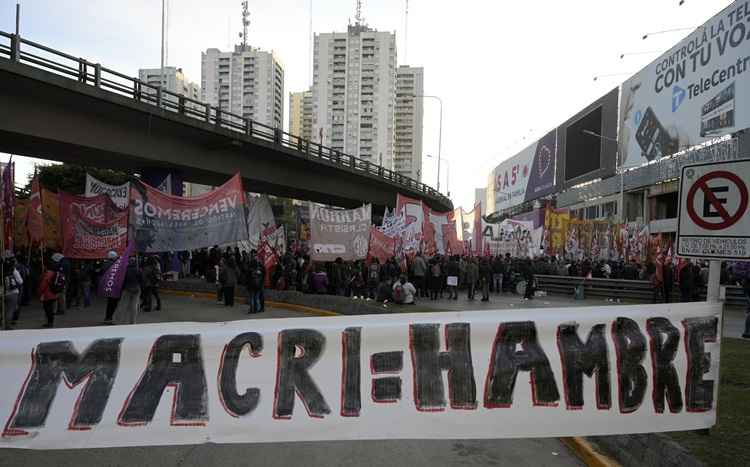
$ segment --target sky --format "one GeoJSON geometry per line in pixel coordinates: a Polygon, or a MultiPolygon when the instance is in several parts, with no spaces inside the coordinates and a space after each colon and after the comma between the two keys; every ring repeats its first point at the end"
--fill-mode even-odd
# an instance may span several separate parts
{"type": "MultiPolygon", "coordinates": [[[[362,15],[370,28],[397,33],[398,63],[425,67],[425,94],[440,96],[443,102],[441,189],[445,193],[447,181],[454,204],[470,210],[474,203],[474,188],[486,186],[488,174],[495,167],[634,74],[689,33],[685,31],[642,36],[649,32],[696,27],[733,2],[726,0],[685,0],[681,7],[678,0],[577,0],[571,1],[409,0],[406,23],[406,0],[362,1],[362,15]]],[[[139,68],[160,66],[161,0],[21,0],[21,36],[136,77],[139,68]]],[[[277,53],[285,67],[285,102],[288,107],[288,93],[306,89],[311,81],[309,28],[311,9],[314,33],[344,31],[355,15],[356,0],[250,0],[249,44],[277,53]]],[[[201,51],[214,46],[227,51],[241,30],[241,0],[169,0],[167,65],[181,67],[190,79],[199,83],[201,51]]],[[[438,154],[439,109],[436,100],[425,100],[423,154],[438,154]]],[[[0,30],[11,32],[15,29],[15,0],[0,0],[0,30]]],[[[437,159],[424,157],[423,181],[435,187],[437,179],[437,159]]],[[[33,171],[33,159],[17,158],[17,183],[26,182],[25,172],[33,171]]],[[[288,126],[288,108],[283,119],[288,126]]]]}

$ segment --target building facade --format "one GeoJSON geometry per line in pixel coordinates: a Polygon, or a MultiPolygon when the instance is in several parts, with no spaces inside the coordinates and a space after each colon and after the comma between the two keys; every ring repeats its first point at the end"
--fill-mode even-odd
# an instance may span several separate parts
{"type": "Polygon", "coordinates": [[[201,81],[202,99],[206,102],[218,107],[223,111],[229,112],[275,128],[283,128],[284,98],[284,69],[277,56],[272,52],[267,52],[254,48],[237,45],[233,52],[223,52],[215,48],[207,49],[201,56],[202,76],[201,81]]]}
{"type": "MultiPolygon", "coordinates": [[[[139,70],[139,80],[146,83],[151,86],[157,87],[161,86],[165,90],[200,101],[201,99],[201,90],[199,85],[193,82],[186,77],[181,68],[173,67],[164,67],[164,74],[162,82],[162,72],[161,68],[148,68],[139,70]]],[[[149,87],[143,91],[147,93],[156,93],[155,89],[149,87]]]]}
{"type": "Polygon", "coordinates": [[[390,32],[380,32],[358,23],[348,27],[347,32],[316,34],[314,41],[313,84],[312,95],[312,140],[346,153],[392,169],[394,160],[394,110],[396,90],[396,71],[397,55],[395,34],[390,32]]]}
{"type": "Polygon", "coordinates": [[[312,116],[312,90],[298,92],[289,94],[289,133],[307,140],[311,140],[312,116]]]}
{"type": "Polygon", "coordinates": [[[396,172],[419,181],[422,181],[422,145],[423,123],[423,97],[419,97],[424,94],[424,71],[422,67],[413,67],[402,65],[397,70],[395,105],[395,114],[394,157],[393,168],[396,172]]]}

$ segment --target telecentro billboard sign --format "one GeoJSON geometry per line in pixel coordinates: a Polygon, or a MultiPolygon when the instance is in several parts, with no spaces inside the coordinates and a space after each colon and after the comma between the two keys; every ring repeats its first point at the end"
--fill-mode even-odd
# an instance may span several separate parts
{"type": "Polygon", "coordinates": [[[750,127],[750,52],[750,0],[734,2],[623,84],[620,108],[620,127],[619,138],[622,144],[623,160],[626,166],[634,166],[672,154],[680,150],[731,132],[750,127]]]}
{"type": "Polygon", "coordinates": [[[500,164],[493,170],[488,181],[488,189],[494,193],[495,204],[494,211],[500,211],[518,205],[524,202],[536,199],[551,193],[555,190],[556,154],[556,129],[552,131],[514,156],[500,164]]]}

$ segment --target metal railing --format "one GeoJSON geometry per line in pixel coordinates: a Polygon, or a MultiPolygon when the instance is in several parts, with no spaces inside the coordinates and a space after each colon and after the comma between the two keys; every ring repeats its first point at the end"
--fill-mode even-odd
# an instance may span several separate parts
{"type": "Polygon", "coordinates": [[[427,185],[368,161],[285,132],[281,130],[226,111],[214,106],[161,88],[102,66],[17,36],[0,30],[0,58],[45,70],[122,96],[213,125],[218,129],[228,130],[282,147],[296,151],[298,155],[353,172],[377,177],[433,198],[447,206],[451,206],[450,199],[427,185]]]}
{"type": "MultiPolygon", "coordinates": [[[[551,275],[539,275],[535,275],[538,289],[546,291],[551,294],[564,295],[573,295],[576,287],[582,284],[586,296],[628,300],[637,302],[648,303],[653,299],[653,286],[650,281],[638,280],[591,278],[551,275]]],[[[747,300],[741,287],[729,285],[725,286],[725,296],[724,303],[733,306],[746,306],[747,300]]],[[[671,302],[678,302],[680,295],[679,283],[675,282],[672,287],[671,302]]],[[[702,300],[706,300],[706,287],[699,287],[697,296],[702,300]]]]}

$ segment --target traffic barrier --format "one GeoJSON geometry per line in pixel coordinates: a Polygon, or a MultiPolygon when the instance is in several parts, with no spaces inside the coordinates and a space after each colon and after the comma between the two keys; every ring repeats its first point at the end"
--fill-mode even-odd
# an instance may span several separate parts
{"type": "Polygon", "coordinates": [[[686,304],[603,307],[593,315],[590,307],[279,319],[7,331],[0,343],[0,378],[8,383],[0,398],[0,421],[3,425],[0,448],[64,449],[124,446],[371,439],[461,439],[580,436],[703,429],[716,424],[716,372],[720,359],[720,303],[690,303],[686,304]]]}
{"type": "MultiPolygon", "coordinates": [[[[649,281],[616,279],[588,278],[553,275],[541,275],[535,275],[538,289],[546,291],[551,294],[566,295],[573,296],[576,287],[583,286],[585,296],[589,296],[618,299],[650,303],[653,299],[653,286],[649,281]]],[[[724,303],[733,306],[746,306],[747,302],[742,287],[736,286],[725,286],[726,295],[724,303]]],[[[680,302],[679,284],[675,283],[672,289],[671,302],[680,302]]],[[[700,300],[706,300],[706,287],[701,287],[699,291],[700,300]]]]}

